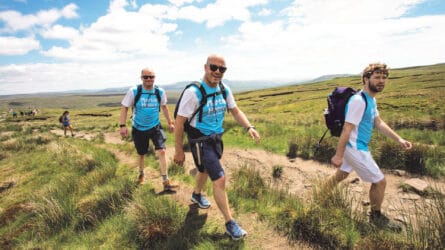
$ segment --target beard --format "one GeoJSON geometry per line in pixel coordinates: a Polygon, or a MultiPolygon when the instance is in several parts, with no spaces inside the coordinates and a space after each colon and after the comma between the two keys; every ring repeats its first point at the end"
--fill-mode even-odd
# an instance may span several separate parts
{"type": "Polygon", "coordinates": [[[373,84],[369,84],[369,89],[374,92],[377,93],[383,91],[384,87],[385,86],[379,87],[378,86],[373,84]]]}

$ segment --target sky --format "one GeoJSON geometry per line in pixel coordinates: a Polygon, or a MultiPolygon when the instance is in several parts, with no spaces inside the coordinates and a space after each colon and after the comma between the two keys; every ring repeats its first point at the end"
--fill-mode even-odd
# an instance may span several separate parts
{"type": "Polygon", "coordinates": [[[311,79],[330,74],[358,74],[371,62],[383,62],[392,68],[445,63],[445,0],[215,0],[80,0],[76,1],[54,0],[0,0],[0,95],[124,87],[139,84],[141,68],[150,67],[156,72],[156,84],[161,86],[178,82],[198,80],[202,77],[207,56],[214,53],[225,56],[227,69],[224,78],[234,81],[258,80],[268,82],[293,82],[311,79]]]}

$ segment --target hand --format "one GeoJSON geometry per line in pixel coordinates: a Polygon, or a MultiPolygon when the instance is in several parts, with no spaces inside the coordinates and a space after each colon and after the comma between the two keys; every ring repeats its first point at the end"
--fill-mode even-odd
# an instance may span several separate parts
{"type": "Polygon", "coordinates": [[[185,155],[183,151],[179,152],[181,151],[175,151],[174,159],[174,163],[180,166],[184,166],[183,165],[185,161],[185,155]]]}
{"type": "Polygon", "coordinates": [[[259,133],[254,129],[256,128],[250,128],[248,131],[251,138],[256,140],[257,145],[260,141],[260,137],[259,133]]]}
{"type": "Polygon", "coordinates": [[[344,158],[336,155],[338,154],[334,155],[331,159],[331,163],[337,168],[338,168],[342,165],[343,159],[344,158]]]}
{"type": "Polygon", "coordinates": [[[407,141],[403,139],[399,139],[398,143],[406,150],[408,150],[412,148],[412,146],[411,142],[407,141]]]}
{"type": "Polygon", "coordinates": [[[126,138],[128,135],[128,129],[125,127],[121,127],[120,130],[120,135],[123,137],[121,138],[126,138]]]}
{"type": "Polygon", "coordinates": [[[169,126],[169,132],[171,133],[175,132],[174,131],[175,126],[174,123],[170,123],[169,126]]]}

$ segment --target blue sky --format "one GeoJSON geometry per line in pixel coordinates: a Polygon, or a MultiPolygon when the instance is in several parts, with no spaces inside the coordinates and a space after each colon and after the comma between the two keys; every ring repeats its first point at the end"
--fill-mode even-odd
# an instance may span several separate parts
{"type": "Polygon", "coordinates": [[[217,53],[225,56],[228,68],[225,78],[232,80],[294,81],[312,79],[325,74],[358,73],[369,63],[378,61],[387,63],[392,68],[440,63],[445,62],[445,37],[442,30],[445,25],[445,1],[439,0],[244,0],[172,0],[168,1],[124,0],[97,1],[87,0],[74,1],[56,0],[0,0],[0,95],[83,89],[97,89],[129,86],[139,83],[140,69],[148,66],[154,68],[157,75],[156,83],[162,86],[180,81],[192,81],[202,77],[205,60],[210,53],[217,53]]]}

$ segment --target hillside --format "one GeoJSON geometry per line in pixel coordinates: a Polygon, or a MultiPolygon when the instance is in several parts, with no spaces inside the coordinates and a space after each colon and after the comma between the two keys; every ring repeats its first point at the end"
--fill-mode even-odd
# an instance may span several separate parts
{"type": "MultiPolygon", "coordinates": [[[[199,210],[189,202],[194,172],[189,152],[185,168],[170,163],[170,177],[182,186],[175,194],[160,193],[159,166],[154,155],[150,153],[145,161],[149,182],[141,187],[136,185],[136,156],[132,142],[121,139],[118,133],[120,108],[103,105],[120,101],[123,96],[73,96],[37,98],[14,100],[15,107],[28,108],[35,105],[41,108],[35,117],[28,116],[13,118],[10,114],[0,119],[0,243],[1,249],[56,249],[60,248],[157,249],[348,249],[360,246],[369,249],[440,249],[444,247],[445,175],[445,108],[443,96],[445,89],[445,64],[392,70],[387,88],[377,98],[381,115],[400,135],[414,142],[414,148],[408,152],[403,151],[382,135],[375,133],[371,145],[374,157],[387,175],[388,187],[384,209],[391,217],[403,222],[405,230],[399,233],[373,228],[366,220],[368,184],[357,181],[353,174],[338,190],[328,193],[320,192],[320,179],[325,178],[335,170],[327,163],[336,145],[336,138],[326,138],[316,154],[313,147],[325,129],[322,112],[326,104],[326,95],[337,85],[359,87],[359,77],[353,76],[315,83],[245,92],[236,95],[237,103],[248,116],[262,136],[261,144],[255,145],[229,115],[226,121],[224,164],[229,177],[228,194],[235,216],[250,234],[244,241],[232,242],[224,233],[221,215],[215,206],[208,210],[199,210]],[[70,110],[75,132],[75,137],[64,137],[57,119],[64,109],[70,110]],[[409,181],[414,179],[427,186],[420,189],[413,188],[409,181]],[[288,158],[291,152],[297,157],[288,158]]],[[[173,137],[168,133],[168,160],[172,158],[173,137]]],[[[208,184],[204,190],[211,200],[212,188],[208,184]]],[[[3,113],[7,111],[10,100],[1,106],[3,113]]]]}

